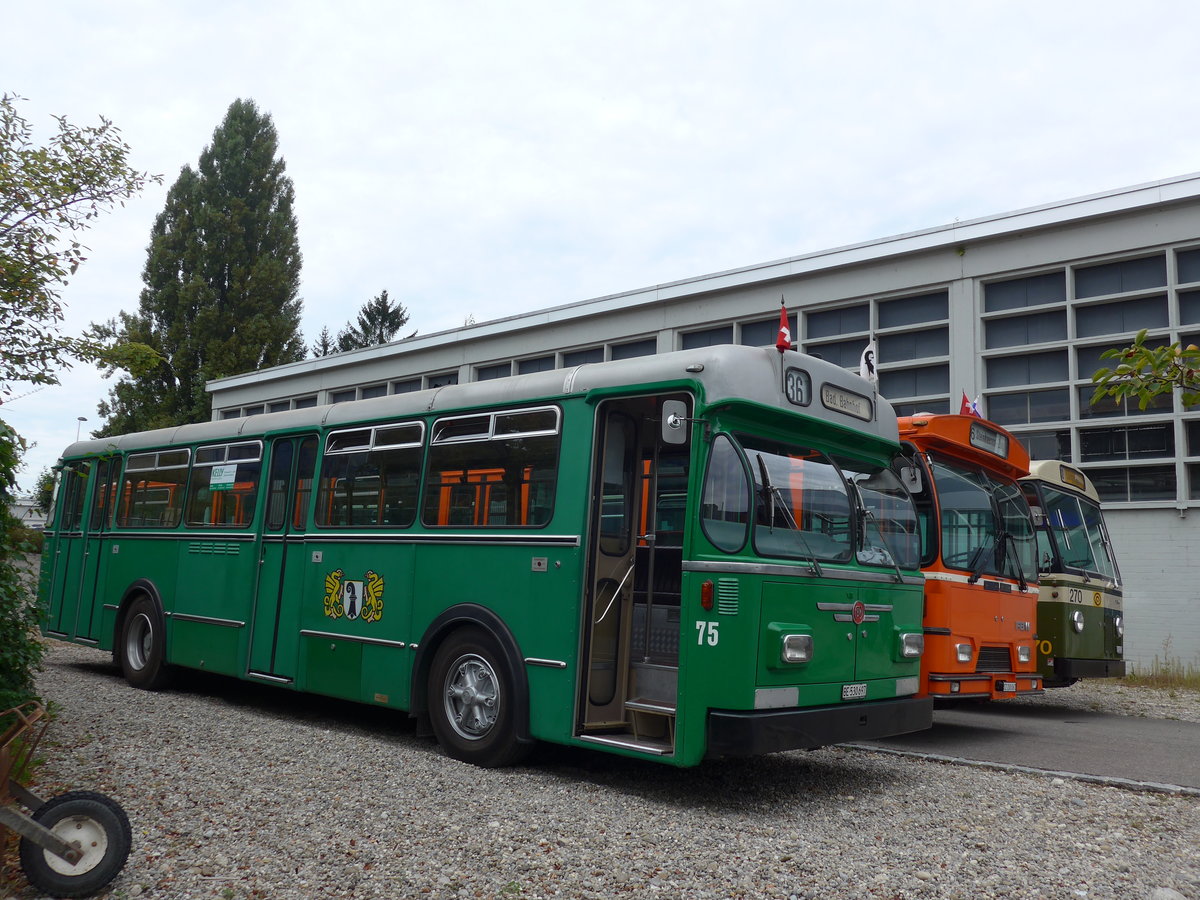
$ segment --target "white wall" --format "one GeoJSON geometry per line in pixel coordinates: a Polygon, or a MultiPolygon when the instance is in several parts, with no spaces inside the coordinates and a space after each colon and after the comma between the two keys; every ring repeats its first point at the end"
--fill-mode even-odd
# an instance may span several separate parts
{"type": "Polygon", "coordinates": [[[1105,517],[1113,542],[1124,584],[1125,624],[1125,659],[1132,667],[1144,671],[1153,666],[1156,655],[1160,662],[1168,658],[1186,666],[1200,667],[1200,509],[1191,508],[1182,519],[1177,509],[1105,509],[1105,517]]]}

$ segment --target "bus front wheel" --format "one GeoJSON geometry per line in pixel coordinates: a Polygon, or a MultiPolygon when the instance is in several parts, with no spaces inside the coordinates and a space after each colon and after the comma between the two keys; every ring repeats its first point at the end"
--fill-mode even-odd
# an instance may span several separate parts
{"type": "Polygon", "coordinates": [[[125,678],[130,685],[147,690],[161,690],[169,684],[170,670],[165,657],[165,631],[162,618],[153,602],[145,595],[132,602],[124,617],[118,646],[120,663],[125,678]]]}
{"type": "Polygon", "coordinates": [[[485,767],[495,767],[513,764],[525,756],[531,745],[517,741],[512,684],[504,666],[502,652],[494,638],[479,628],[464,628],[450,635],[438,649],[433,660],[428,685],[428,706],[432,728],[444,752],[453,758],[485,767]]]}

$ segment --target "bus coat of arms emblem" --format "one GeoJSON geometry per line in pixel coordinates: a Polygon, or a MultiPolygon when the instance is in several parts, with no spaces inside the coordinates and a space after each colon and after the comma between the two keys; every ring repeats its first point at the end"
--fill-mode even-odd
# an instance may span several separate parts
{"type": "Polygon", "coordinates": [[[369,569],[362,580],[349,580],[342,569],[337,569],[325,575],[324,614],[333,619],[345,618],[349,620],[361,619],[366,622],[376,622],[382,619],[383,609],[384,578],[369,569]]]}

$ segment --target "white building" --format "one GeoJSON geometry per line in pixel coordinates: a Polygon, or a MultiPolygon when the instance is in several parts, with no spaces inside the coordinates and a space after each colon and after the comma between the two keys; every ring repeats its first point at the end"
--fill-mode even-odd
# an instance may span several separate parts
{"type": "Polygon", "coordinates": [[[961,396],[981,397],[983,413],[1020,436],[1035,458],[1069,459],[1089,472],[1101,492],[1125,582],[1127,660],[1143,669],[1160,660],[1200,666],[1200,551],[1200,474],[1200,409],[1187,409],[1172,395],[1145,411],[1109,403],[1091,407],[1092,377],[1104,349],[1127,345],[1142,327],[1161,342],[1200,343],[1200,173],[1028,209],[583,301],[362,350],[297,363],[210,382],[214,420],[327,403],[717,343],[774,344],[782,297],[791,313],[797,348],[854,369],[870,334],[877,338],[881,392],[903,413],[958,411],[961,396]]]}

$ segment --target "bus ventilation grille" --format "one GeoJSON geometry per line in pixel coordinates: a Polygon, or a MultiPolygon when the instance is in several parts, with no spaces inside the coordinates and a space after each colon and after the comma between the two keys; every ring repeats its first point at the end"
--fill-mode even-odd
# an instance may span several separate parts
{"type": "Polygon", "coordinates": [[[238,543],[218,542],[191,542],[188,547],[188,552],[192,554],[221,555],[237,555],[240,549],[238,543]]]}
{"type": "Polygon", "coordinates": [[[718,579],[716,588],[718,613],[722,615],[736,615],[739,610],[739,581],[732,579],[718,579]]]}
{"type": "Polygon", "coordinates": [[[1004,673],[1013,671],[1008,648],[1004,647],[985,647],[980,648],[975,672],[980,673],[1004,673]]]}

